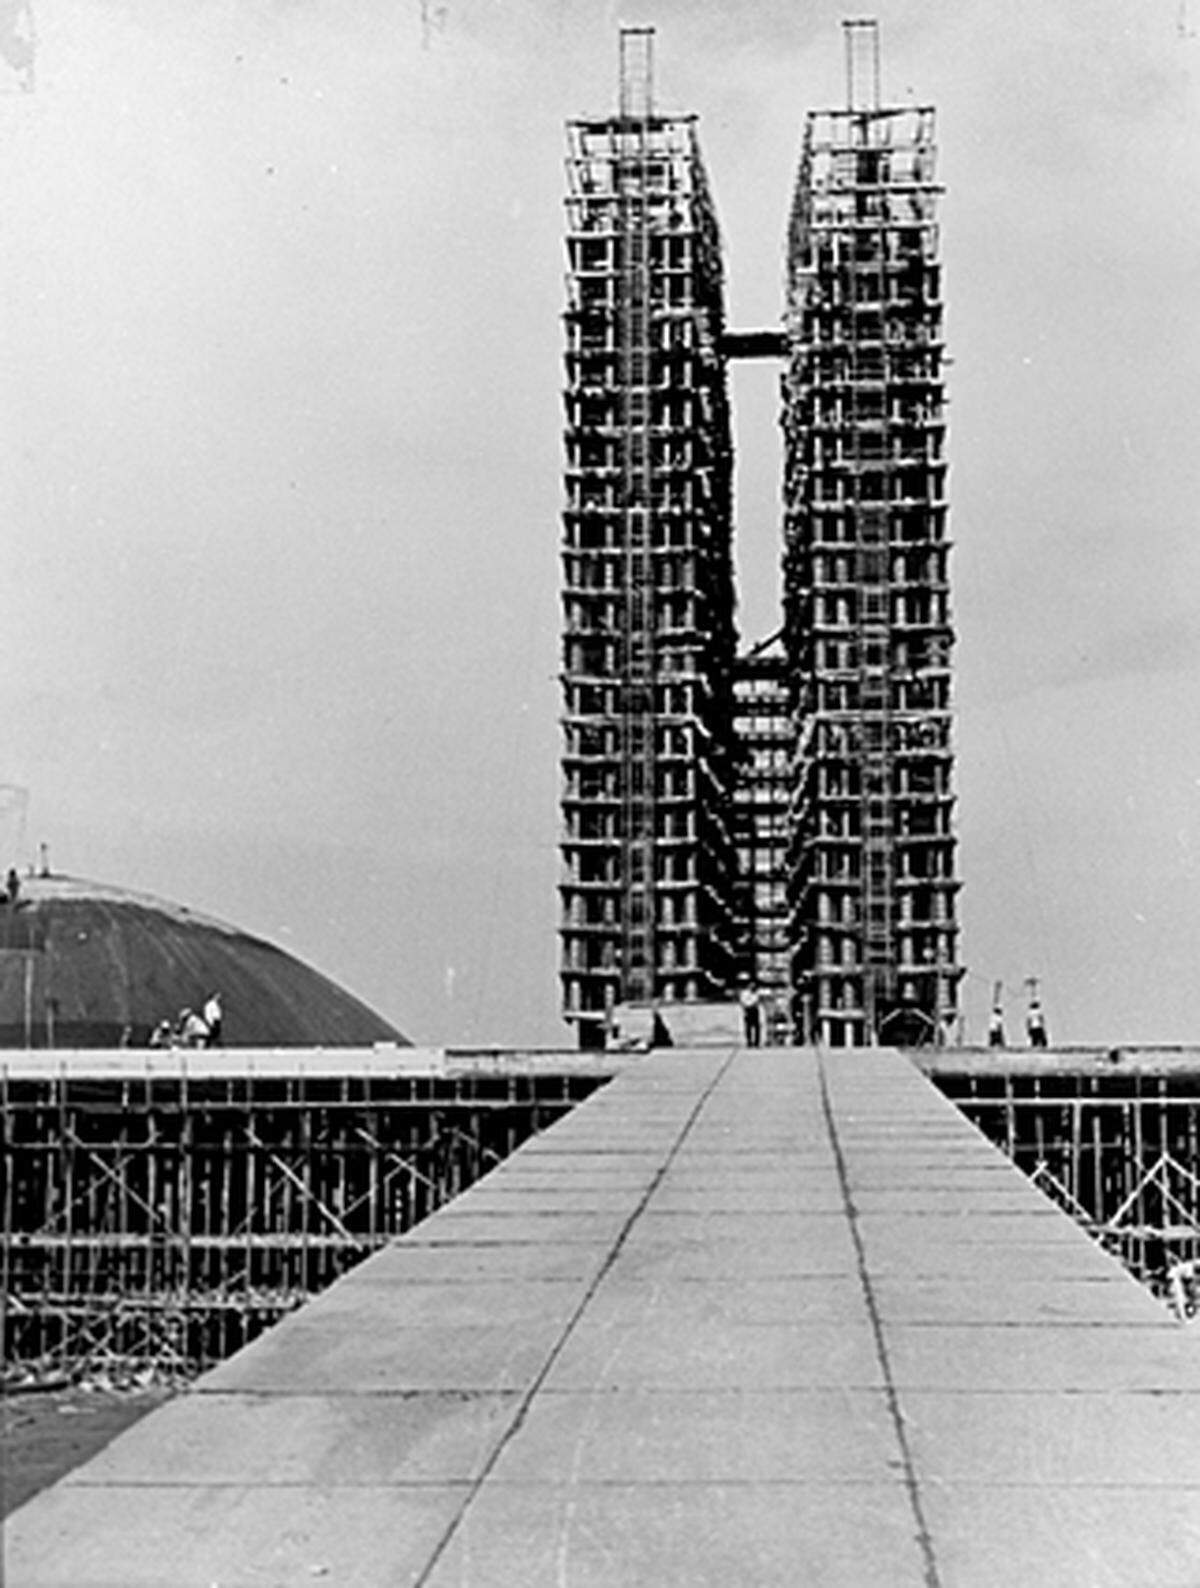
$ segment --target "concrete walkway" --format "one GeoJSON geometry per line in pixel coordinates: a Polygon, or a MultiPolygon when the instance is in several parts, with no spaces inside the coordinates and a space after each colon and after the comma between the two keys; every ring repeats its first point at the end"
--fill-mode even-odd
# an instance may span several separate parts
{"type": "Polygon", "coordinates": [[[816,1056],[812,1051],[666,1052],[633,1066],[469,1192],[11,1517],[6,1538],[8,1588],[329,1584],[605,1588],[633,1585],[1021,1585],[1181,1588],[1200,1584],[1200,1334],[1178,1324],[977,1134],[901,1056],[883,1051],[816,1056]]]}

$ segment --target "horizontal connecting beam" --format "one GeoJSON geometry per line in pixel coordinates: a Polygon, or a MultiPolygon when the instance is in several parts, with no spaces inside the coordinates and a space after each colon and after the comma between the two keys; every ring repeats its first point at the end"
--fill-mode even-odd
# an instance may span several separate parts
{"type": "Polygon", "coordinates": [[[739,331],[727,330],[718,340],[718,349],[726,358],[735,359],[787,358],[789,349],[788,338],[783,330],[761,330],[739,331]]]}

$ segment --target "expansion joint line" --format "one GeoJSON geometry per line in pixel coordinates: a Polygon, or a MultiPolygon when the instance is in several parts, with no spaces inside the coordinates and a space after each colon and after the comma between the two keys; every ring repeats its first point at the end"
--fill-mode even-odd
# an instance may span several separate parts
{"type": "Polygon", "coordinates": [[[924,1512],[915,1466],[892,1370],[880,1313],[867,1265],[857,1209],[850,1186],[846,1161],[836,1126],[823,1053],[818,1045],[816,1052],[823,1112],[836,1164],[839,1183],[855,1250],[858,1275],[869,1317],[884,1384],[887,1406],[902,1459],[905,1489],[914,1520],[917,1540],[923,1557],[926,1588],[942,1588],[932,1538],[924,1512]]]}
{"type": "Polygon", "coordinates": [[[729,1052],[694,1104],[651,1181],[622,1225],[611,1247],[535,1377],[521,1398],[517,1410],[480,1472],[472,1482],[464,1502],[449,1524],[414,1584],[414,1588],[424,1587],[505,1449],[523,1424],[535,1399],[603,1282],[615,1263],[632,1230],[669,1170],[709,1099],[726,1074],[736,1055],[735,1049],[729,1052]]]}

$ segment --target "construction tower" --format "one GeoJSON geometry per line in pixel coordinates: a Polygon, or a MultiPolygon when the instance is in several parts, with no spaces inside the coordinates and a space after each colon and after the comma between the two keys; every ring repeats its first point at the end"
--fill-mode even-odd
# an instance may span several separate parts
{"type": "Polygon", "coordinates": [[[794,1023],[798,1039],[838,1045],[940,1041],[954,1016],[958,983],[951,731],[951,619],[949,602],[942,321],[933,109],[880,105],[876,24],[846,23],[847,106],[808,115],[789,229],[785,328],[789,349],[784,385],[785,479],[785,640],[790,660],[796,747],[789,885],[794,1023]]]}
{"type": "Polygon", "coordinates": [[[736,854],[732,836],[734,601],[731,549],[731,433],[723,352],[723,275],[717,222],[692,117],[662,117],[654,108],[652,29],[621,31],[619,114],[570,123],[567,198],[568,304],[565,315],[566,503],[563,520],[563,814],[561,920],[563,1010],[585,1047],[600,1043],[617,1004],[701,1001],[728,995],[735,976],[736,936],[733,919],[736,854]]]}

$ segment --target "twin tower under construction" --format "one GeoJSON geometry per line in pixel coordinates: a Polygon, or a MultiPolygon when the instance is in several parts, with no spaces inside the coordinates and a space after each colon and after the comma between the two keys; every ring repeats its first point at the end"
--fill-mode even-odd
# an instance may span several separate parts
{"type": "Polygon", "coordinates": [[[942,320],[933,109],[881,104],[875,24],[845,23],[847,106],[808,114],[788,229],[782,326],[740,333],[726,325],[720,232],[693,116],[660,115],[653,100],[653,30],[622,30],[618,114],[569,124],[563,569],[563,812],[561,918],[563,1012],[585,1046],[601,1045],[619,1006],[728,1001],[749,985],[761,1002],[766,1040],[846,1044],[940,1042],[955,1023],[958,978],[950,691],[953,636],[949,601],[942,320]],[[782,536],[783,608],[778,632],[756,644],[740,643],[735,624],[733,459],[728,364],[749,357],[779,361],[784,448],[782,536]]]}

